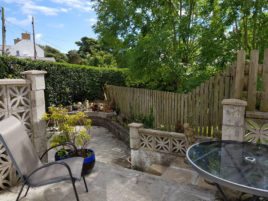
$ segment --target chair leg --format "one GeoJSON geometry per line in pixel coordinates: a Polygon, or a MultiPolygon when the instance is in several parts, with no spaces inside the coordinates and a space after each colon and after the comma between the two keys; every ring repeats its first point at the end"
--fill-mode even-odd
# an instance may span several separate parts
{"type": "Polygon", "coordinates": [[[86,181],[84,176],[83,175],[83,180],[85,185],[86,191],[87,193],[88,191],[88,189],[86,181]]]}
{"type": "Polygon", "coordinates": [[[29,184],[26,191],[26,192],[23,197],[26,197],[30,188],[29,184]]]}
{"type": "Polygon", "coordinates": [[[25,184],[24,182],[17,197],[16,201],[19,201],[20,196],[22,192],[25,185],[25,184]]]}
{"type": "Polygon", "coordinates": [[[75,192],[76,200],[79,201],[78,193],[77,192],[75,184],[75,179],[71,179],[74,191],[75,192]]]}

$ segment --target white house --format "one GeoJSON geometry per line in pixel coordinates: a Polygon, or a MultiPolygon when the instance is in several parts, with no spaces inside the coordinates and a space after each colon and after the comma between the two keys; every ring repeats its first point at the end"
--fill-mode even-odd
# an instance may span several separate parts
{"type": "MultiPolygon", "coordinates": [[[[20,38],[14,39],[14,45],[12,46],[7,46],[6,48],[6,52],[8,55],[17,57],[22,58],[34,58],[34,44],[31,40],[31,35],[28,33],[22,33],[22,37],[20,38]]],[[[36,45],[37,60],[45,60],[50,61],[54,61],[56,60],[52,57],[45,57],[44,52],[44,50],[38,45],[36,45]]]]}

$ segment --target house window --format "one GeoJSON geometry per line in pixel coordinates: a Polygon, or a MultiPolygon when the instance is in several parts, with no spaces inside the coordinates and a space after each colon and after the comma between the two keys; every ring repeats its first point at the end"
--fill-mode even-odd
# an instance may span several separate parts
{"type": "Polygon", "coordinates": [[[16,52],[16,56],[20,56],[20,53],[18,49],[16,52]]]}

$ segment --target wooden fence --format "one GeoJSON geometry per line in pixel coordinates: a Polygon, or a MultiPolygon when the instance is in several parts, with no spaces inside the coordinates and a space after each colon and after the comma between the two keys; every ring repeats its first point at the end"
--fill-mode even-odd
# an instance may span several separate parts
{"type": "Polygon", "coordinates": [[[167,130],[174,131],[177,123],[183,124],[187,122],[193,127],[197,136],[217,137],[221,130],[222,118],[222,100],[226,98],[244,98],[248,99],[249,105],[249,109],[255,109],[257,105],[256,103],[257,97],[261,97],[260,109],[267,112],[268,96],[268,50],[265,51],[265,57],[263,65],[258,64],[257,56],[258,52],[254,50],[251,54],[251,60],[248,64],[245,59],[245,52],[242,50],[238,52],[237,58],[237,62],[235,62],[222,72],[211,78],[187,94],[183,94],[159,91],[153,90],[133,88],[122,87],[107,85],[106,88],[107,96],[109,100],[113,100],[122,113],[127,117],[134,115],[149,115],[151,108],[155,119],[154,124],[154,128],[160,128],[164,126],[167,130]],[[257,72],[262,73],[263,87],[263,92],[257,92],[257,72]],[[242,91],[247,89],[247,96],[245,96],[245,92],[242,91]]]}
{"type": "Polygon", "coordinates": [[[259,64],[259,52],[256,50],[251,51],[250,56],[250,61],[246,61],[246,56],[245,51],[242,50],[238,52],[237,61],[237,66],[235,72],[235,79],[234,98],[243,99],[248,102],[247,111],[253,111],[258,110],[262,112],[268,112],[268,49],[266,49],[264,53],[264,60],[263,64],[259,64]],[[257,91],[259,87],[260,91],[257,91]]]}

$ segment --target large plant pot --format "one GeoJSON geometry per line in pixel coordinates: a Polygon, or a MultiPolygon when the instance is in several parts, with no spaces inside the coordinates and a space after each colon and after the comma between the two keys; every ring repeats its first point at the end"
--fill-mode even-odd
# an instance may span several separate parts
{"type": "Polygon", "coordinates": [[[72,157],[78,157],[76,156],[83,157],[84,159],[82,173],[82,175],[86,175],[90,173],[94,167],[95,163],[95,154],[93,150],[91,149],[86,149],[84,150],[78,149],[78,153],[76,154],[73,150],[69,150],[67,149],[65,153],[66,154],[62,154],[62,150],[61,152],[60,150],[55,153],[55,161],[57,161],[65,159],[72,157]]]}

